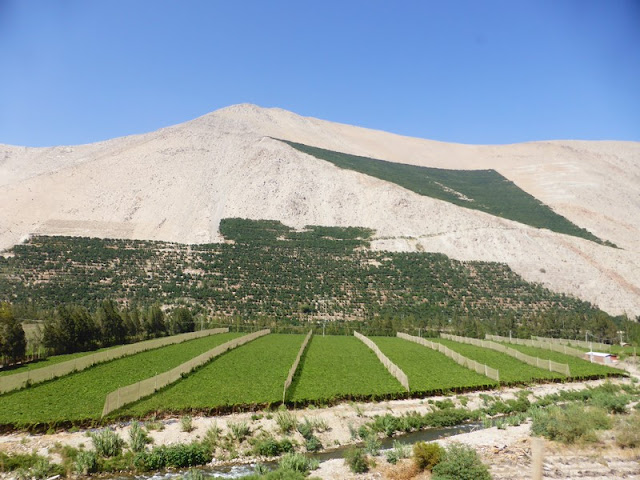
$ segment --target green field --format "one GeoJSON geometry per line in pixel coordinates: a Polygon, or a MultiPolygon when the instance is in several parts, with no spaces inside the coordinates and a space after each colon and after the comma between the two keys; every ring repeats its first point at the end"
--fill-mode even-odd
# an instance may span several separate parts
{"type": "Polygon", "coordinates": [[[16,374],[41,368],[46,367],[84,356],[97,353],[109,349],[117,347],[116,345],[112,347],[107,347],[103,349],[93,350],[95,351],[80,352],[69,354],[51,356],[44,359],[32,362],[9,369],[5,370],[0,370],[0,377],[2,376],[16,374]]]}
{"type": "Polygon", "coordinates": [[[510,384],[525,383],[537,380],[560,379],[566,378],[564,375],[528,365],[508,355],[492,350],[472,345],[460,343],[444,339],[438,338],[432,340],[440,343],[468,358],[487,365],[491,367],[499,370],[501,384],[510,384]]]}
{"type": "Polygon", "coordinates": [[[95,366],[81,372],[67,376],[22,390],[0,395],[0,424],[19,425],[25,426],[38,423],[52,423],[62,421],[80,421],[100,418],[106,395],[117,388],[131,384],[171,369],[190,359],[240,335],[236,333],[226,333],[201,338],[140,353],[95,366]]]}
{"type": "Polygon", "coordinates": [[[122,414],[139,416],[154,410],[175,411],[182,411],[190,409],[203,410],[218,407],[224,408],[238,405],[267,404],[282,401],[283,385],[304,339],[304,335],[270,334],[231,351],[209,363],[181,381],[168,387],[155,395],[125,408],[122,414]]]}
{"type": "Polygon", "coordinates": [[[405,391],[398,381],[390,375],[372,351],[357,338],[350,336],[314,336],[311,340],[300,364],[301,372],[294,380],[287,398],[295,402],[323,402],[344,399],[382,398],[388,395],[400,394],[405,391]]]}
{"type": "Polygon", "coordinates": [[[582,378],[596,376],[606,376],[610,374],[619,374],[620,370],[584,360],[570,355],[539,348],[506,343],[504,345],[519,351],[525,354],[543,359],[548,359],[560,363],[565,363],[569,365],[571,376],[573,378],[582,378]]]}
{"type": "Polygon", "coordinates": [[[296,149],[342,168],[369,175],[401,186],[416,193],[446,201],[466,208],[478,210],[535,227],[542,228],[612,246],[609,242],[604,242],[587,230],[574,224],[531,195],[526,192],[494,170],[454,170],[424,167],[380,160],[337,152],[288,141],[280,140],[296,149]]]}
{"type": "Polygon", "coordinates": [[[461,366],[443,354],[418,344],[395,337],[374,337],[368,337],[376,343],[385,355],[400,368],[409,378],[411,392],[435,393],[453,389],[463,389],[477,387],[495,386],[497,382],[466,368],[461,366]]]}

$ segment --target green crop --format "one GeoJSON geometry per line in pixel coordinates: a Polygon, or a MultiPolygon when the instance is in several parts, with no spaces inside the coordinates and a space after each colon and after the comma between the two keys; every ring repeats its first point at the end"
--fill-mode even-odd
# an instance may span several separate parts
{"type": "Polygon", "coordinates": [[[503,353],[473,345],[460,343],[444,339],[433,339],[466,357],[499,370],[500,378],[500,383],[505,384],[527,383],[536,380],[543,380],[559,378],[564,379],[564,375],[535,367],[529,365],[503,353]]]}
{"type": "Polygon", "coordinates": [[[533,347],[505,343],[504,345],[519,351],[525,354],[543,359],[548,359],[558,363],[565,363],[569,365],[571,376],[573,378],[581,378],[597,376],[606,376],[609,374],[620,374],[619,370],[572,356],[549,350],[533,347]]]}
{"type": "Polygon", "coordinates": [[[225,333],[206,337],[133,355],[95,366],[86,370],[22,390],[5,394],[0,396],[0,424],[24,425],[62,421],[80,421],[100,418],[106,395],[117,388],[128,385],[171,369],[214,347],[239,336],[237,333],[225,333]]]}
{"type": "Polygon", "coordinates": [[[300,364],[302,373],[294,380],[288,397],[295,402],[320,401],[329,401],[340,398],[374,398],[398,394],[404,390],[396,379],[389,374],[373,352],[358,339],[350,336],[314,336],[311,340],[300,364]]]}
{"type": "Polygon", "coordinates": [[[156,394],[125,409],[125,414],[140,415],[150,411],[161,410],[177,411],[191,409],[202,409],[274,403],[282,400],[283,385],[304,339],[304,335],[270,334],[232,351],[214,360],[188,377],[156,394]]]}
{"type": "Polygon", "coordinates": [[[487,386],[497,384],[493,380],[461,366],[443,354],[418,344],[395,337],[370,337],[380,348],[385,355],[408,375],[411,391],[429,393],[440,392],[445,390],[487,386]]]}

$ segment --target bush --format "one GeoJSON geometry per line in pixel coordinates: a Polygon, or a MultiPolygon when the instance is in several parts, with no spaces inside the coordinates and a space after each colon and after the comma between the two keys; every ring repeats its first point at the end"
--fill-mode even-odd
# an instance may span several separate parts
{"type": "Polygon", "coordinates": [[[446,450],[442,458],[438,464],[433,467],[432,474],[433,472],[432,480],[492,480],[487,466],[483,464],[474,449],[464,445],[458,444],[451,444],[446,450]]]}
{"type": "Polygon", "coordinates": [[[623,448],[634,448],[640,446],[640,412],[635,412],[628,416],[618,418],[615,427],[615,438],[617,445],[623,448]]]}
{"type": "Polygon", "coordinates": [[[232,438],[240,442],[249,435],[250,429],[246,422],[228,422],[228,426],[230,430],[232,438]]]}
{"type": "Polygon", "coordinates": [[[253,450],[255,454],[263,456],[272,457],[280,455],[280,454],[293,451],[293,443],[288,439],[284,439],[280,441],[276,440],[272,435],[264,435],[255,440],[253,450]]]}
{"type": "Polygon", "coordinates": [[[400,459],[408,458],[410,455],[411,447],[396,440],[393,443],[393,448],[386,451],[385,455],[388,462],[395,465],[400,459]]]}
{"type": "Polygon", "coordinates": [[[87,475],[96,472],[98,467],[98,459],[96,453],[92,451],[79,451],[76,457],[75,464],[75,471],[80,474],[87,475]]]}
{"type": "Polygon", "coordinates": [[[278,465],[279,469],[284,470],[302,473],[306,473],[318,467],[318,461],[313,459],[308,458],[302,454],[290,452],[283,456],[278,465]]]}
{"type": "Polygon", "coordinates": [[[377,456],[381,447],[381,444],[375,435],[369,435],[365,440],[365,452],[372,456],[377,456]]]}
{"type": "Polygon", "coordinates": [[[572,404],[565,407],[550,407],[545,410],[537,409],[532,411],[532,417],[531,434],[570,444],[580,441],[593,441],[598,440],[594,431],[609,428],[612,423],[604,410],[593,407],[589,408],[576,404],[572,404]]]}
{"type": "Polygon", "coordinates": [[[316,452],[322,449],[323,447],[322,443],[320,441],[315,435],[311,435],[305,442],[305,449],[309,452],[316,452]]]}
{"type": "Polygon", "coordinates": [[[159,470],[169,467],[180,468],[189,467],[206,464],[211,460],[212,456],[209,449],[203,444],[196,442],[188,444],[178,444],[167,446],[161,446],[153,448],[151,452],[142,452],[137,455],[133,463],[141,470],[159,470]]]}
{"type": "Polygon", "coordinates": [[[44,458],[34,453],[30,454],[7,454],[1,451],[0,452],[0,472],[9,472],[21,469],[26,470],[32,467],[37,463],[39,459],[44,458]]]}
{"type": "Polygon", "coordinates": [[[610,413],[619,414],[626,413],[627,409],[627,405],[631,400],[631,396],[626,394],[617,394],[613,392],[601,391],[597,391],[591,398],[591,404],[598,407],[602,408],[610,413]]]}
{"type": "Polygon", "coordinates": [[[279,411],[276,415],[276,422],[278,425],[281,432],[285,434],[291,432],[296,429],[297,423],[295,416],[290,412],[285,410],[283,411],[279,411]]]}
{"type": "Polygon", "coordinates": [[[181,430],[184,432],[190,432],[194,430],[193,424],[192,417],[188,415],[182,417],[180,421],[181,425],[181,430]]]}
{"type": "Polygon", "coordinates": [[[207,430],[205,434],[204,441],[209,447],[212,451],[216,447],[220,439],[221,433],[221,428],[214,422],[207,430]]]}
{"type": "Polygon", "coordinates": [[[346,451],[344,456],[345,460],[351,471],[355,473],[363,473],[369,471],[369,460],[363,448],[353,447],[346,451]]]}
{"type": "Polygon", "coordinates": [[[436,443],[418,442],[413,445],[413,459],[414,463],[419,470],[426,470],[431,471],[435,465],[439,463],[444,453],[444,449],[436,443]]]}
{"type": "Polygon", "coordinates": [[[97,455],[105,458],[114,457],[120,455],[123,447],[125,443],[123,439],[118,436],[113,430],[106,428],[95,433],[90,433],[88,434],[92,440],[93,445],[97,455]]]}
{"type": "Polygon", "coordinates": [[[146,445],[152,442],[152,440],[145,429],[143,428],[139,422],[133,420],[129,433],[129,443],[130,449],[134,452],[140,452],[144,450],[146,445]]]}

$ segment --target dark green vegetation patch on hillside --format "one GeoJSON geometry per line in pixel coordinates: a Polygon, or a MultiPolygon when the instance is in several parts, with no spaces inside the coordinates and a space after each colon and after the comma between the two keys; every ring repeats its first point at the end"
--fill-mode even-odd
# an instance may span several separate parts
{"type": "Polygon", "coordinates": [[[454,170],[424,167],[381,160],[342,153],[289,141],[281,140],[297,150],[333,164],[341,168],[351,170],[391,182],[421,195],[443,200],[462,207],[473,209],[528,225],[582,238],[610,246],[614,245],[600,239],[585,229],[574,224],[531,195],[527,193],[493,169],[487,170],[454,170]]]}
{"type": "Polygon", "coordinates": [[[367,247],[372,230],[352,228],[309,227],[303,231],[295,231],[278,222],[224,219],[219,229],[229,242],[220,244],[186,245],[161,242],[65,237],[34,237],[25,244],[16,245],[10,258],[0,257],[0,299],[17,305],[51,308],[63,303],[76,303],[91,308],[104,299],[144,306],[159,303],[167,305],[186,303],[203,312],[220,316],[239,315],[244,318],[264,317],[302,321],[309,319],[359,319],[390,315],[437,320],[443,323],[456,316],[471,316],[485,319],[506,315],[525,320],[543,313],[575,312],[583,315],[598,314],[598,310],[588,303],[552,292],[536,284],[527,283],[504,264],[485,262],[460,262],[437,253],[398,253],[370,251],[367,247]]]}

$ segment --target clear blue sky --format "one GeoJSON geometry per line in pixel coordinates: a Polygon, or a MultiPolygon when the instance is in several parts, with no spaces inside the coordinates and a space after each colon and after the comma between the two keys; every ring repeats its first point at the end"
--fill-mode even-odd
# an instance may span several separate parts
{"type": "Polygon", "coordinates": [[[0,143],[34,146],[87,143],[180,123],[225,106],[246,102],[284,108],[299,114],[437,140],[467,143],[505,143],[549,139],[615,139],[640,141],[640,0],[605,0],[406,1],[385,0],[257,1],[74,0],[0,0],[0,143]]]}

